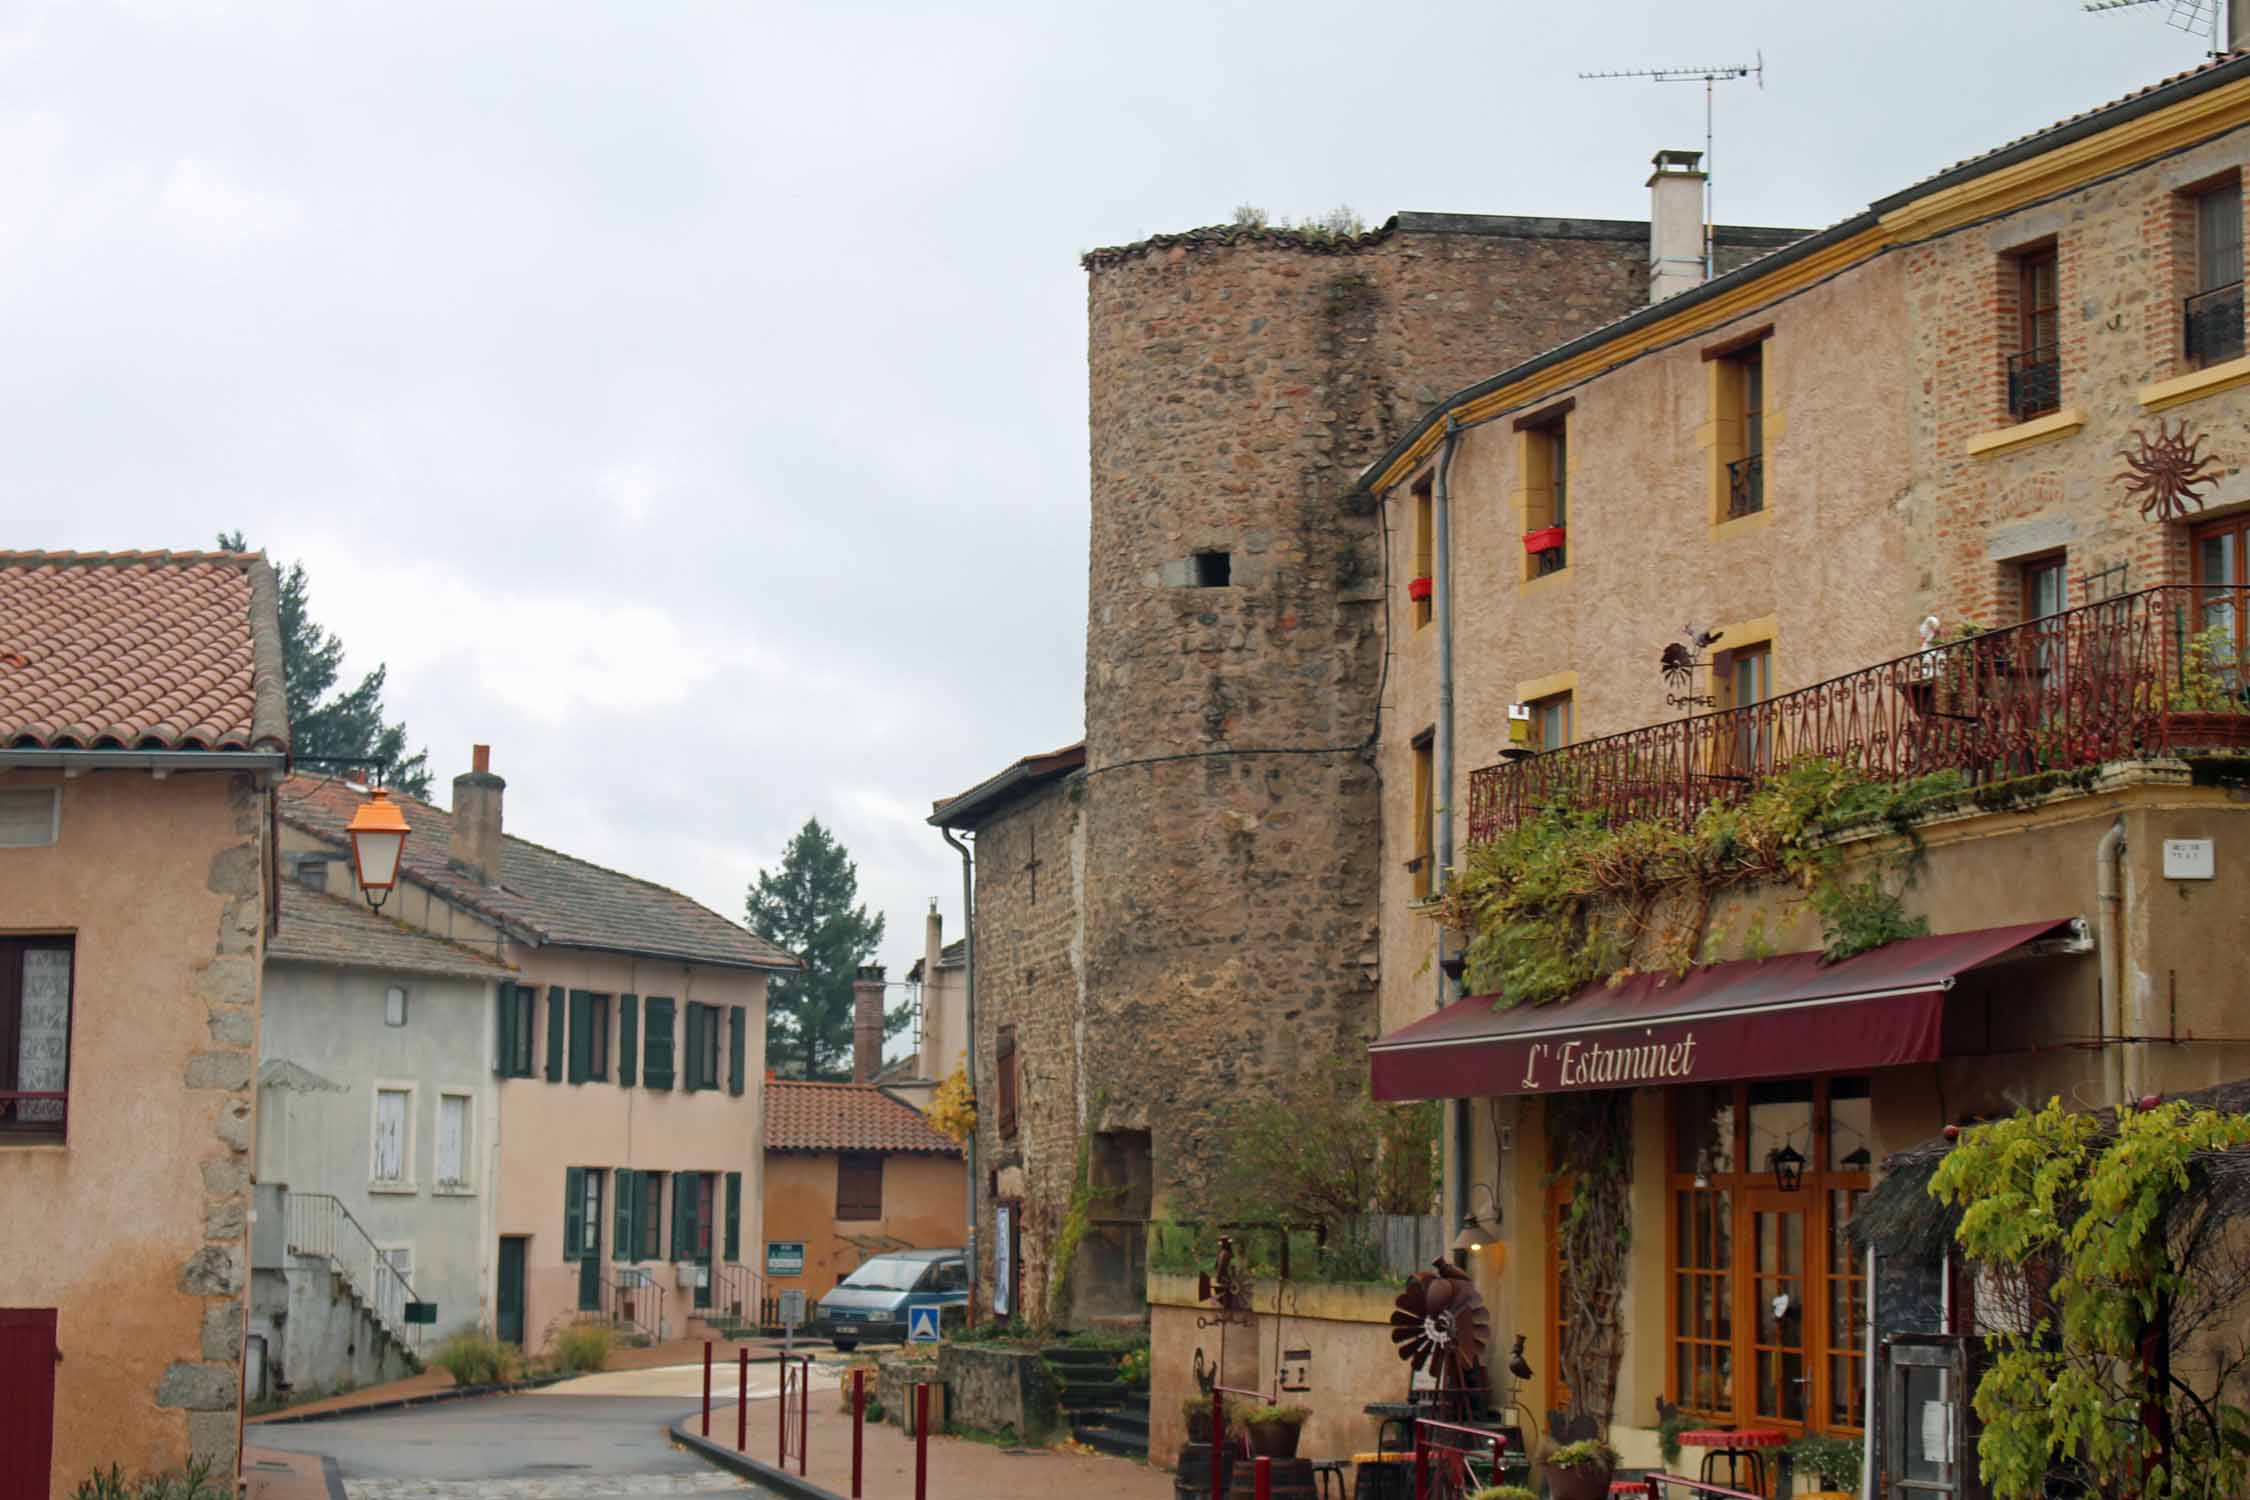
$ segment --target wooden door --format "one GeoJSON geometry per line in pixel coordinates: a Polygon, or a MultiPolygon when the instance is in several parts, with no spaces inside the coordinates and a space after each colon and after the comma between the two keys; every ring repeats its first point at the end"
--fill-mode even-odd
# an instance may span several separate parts
{"type": "Polygon", "coordinates": [[[500,1239],[497,1278],[497,1305],[496,1332],[499,1339],[521,1346],[524,1337],[526,1238],[521,1236],[505,1236],[500,1239]]]}
{"type": "Polygon", "coordinates": [[[7,1458],[0,1466],[0,1500],[47,1500],[51,1477],[54,1382],[57,1359],[57,1309],[0,1309],[0,1454],[7,1458]]]}
{"type": "Polygon", "coordinates": [[[1813,1364],[1808,1335],[1812,1314],[1807,1306],[1808,1207],[1805,1193],[1766,1188],[1744,1192],[1743,1273],[1737,1280],[1745,1303],[1736,1310],[1737,1324],[1749,1330],[1748,1358],[1736,1376],[1744,1383],[1735,1410],[1748,1413],[1750,1425],[1783,1427],[1795,1433],[1804,1430],[1813,1384],[1813,1364]]]}
{"type": "Polygon", "coordinates": [[[603,1172],[589,1168],[584,1174],[584,1196],[579,1267],[578,1308],[582,1311],[598,1311],[601,1307],[603,1196],[603,1172]]]}

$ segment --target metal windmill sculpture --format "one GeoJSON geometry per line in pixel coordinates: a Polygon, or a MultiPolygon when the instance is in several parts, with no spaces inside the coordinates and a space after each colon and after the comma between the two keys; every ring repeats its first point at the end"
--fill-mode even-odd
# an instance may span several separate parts
{"type": "Polygon", "coordinates": [[[1390,1320],[1391,1336],[1400,1358],[1415,1372],[1428,1372],[1446,1402],[1481,1384],[1482,1363],[1490,1340],[1490,1315],[1479,1290],[1461,1268],[1440,1256],[1428,1268],[1415,1273],[1396,1300],[1390,1320]]]}

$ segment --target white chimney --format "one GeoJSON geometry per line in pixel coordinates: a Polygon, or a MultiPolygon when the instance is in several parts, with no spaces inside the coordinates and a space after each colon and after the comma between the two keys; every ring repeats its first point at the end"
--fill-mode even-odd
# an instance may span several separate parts
{"type": "Polygon", "coordinates": [[[1704,209],[1705,174],[1700,168],[1701,152],[1663,149],[1652,159],[1656,169],[1647,182],[1651,190],[1649,300],[1652,305],[1701,284],[1705,278],[1704,209]]]}

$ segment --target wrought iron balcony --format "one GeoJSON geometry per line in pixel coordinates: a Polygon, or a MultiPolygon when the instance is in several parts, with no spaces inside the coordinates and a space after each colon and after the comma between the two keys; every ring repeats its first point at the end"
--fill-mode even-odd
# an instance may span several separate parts
{"type": "Polygon", "coordinates": [[[1735,801],[1802,759],[1835,760],[1879,781],[1896,783],[1951,770],[1975,783],[2200,748],[2250,745],[2250,702],[2245,695],[2244,662],[2250,643],[2250,591],[2171,585],[2132,593],[1886,662],[1750,706],[1656,724],[1474,771],[1469,784],[1470,839],[1481,843],[1550,808],[1596,812],[1612,824],[1651,817],[1690,821],[1708,806],[1735,801]],[[2216,626],[2218,646],[2196,637],[2216,626]]]}
{"type": "Polygon", "coordinates": [[[1730,462],[1727,467],[1729,479],[1729,518],[1737,518],[1762,511],[1764,507],[1763,474],[1763,454],[1750,456],[1730,462]]]}
{"type": "Polygon", "coordinates": [[[2199,369],[2241,357],[2245,351],[2243,285],[2240,280],[2229,286],[2218,288],[2184,299],[2184,347],[2188,361],[2199,369]]]}
{"type": "Polygon", "coordinates": [[[2059,347],[2050,345],[2011,355],[2008,362],[2008,408],[2012,420],[2021,422],[2056,411],[2060,406],[2060,370],[2059,347]]]}

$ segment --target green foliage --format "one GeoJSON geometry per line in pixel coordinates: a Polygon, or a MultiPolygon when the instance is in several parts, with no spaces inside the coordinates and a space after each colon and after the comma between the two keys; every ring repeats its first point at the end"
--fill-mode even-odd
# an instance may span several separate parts
{"type": "Polygon", "coordinates": [[[1685,1413],[1675,1409],[1658,1424],[1658,1436],[1661,1454],[1667,1468],[1678,1465],[1682,1450],[1680,1434],[1697,1426],[1697,1420],[1685,1413]]]}
{"type": "Polygon", "coordinates": [[[1281,1246],[1287,1243],[1289,1280],[1311,1284],[1351,1284],[1392,1283],[1399,1279],[1387,1266],[1382,1247],[1347,1224],[1331,1230],[1324,1245],[1319,1230],[1227,1221],[1156,1221],[1151,1223],[1150,1269],[1162,1273],[1191,1275],[1212,1269],[1222,1234],[1234,1240],[1236,1268],[1255,1278],[1279,1279],[1282,1271],[1281,1246]]]}
{"type": "Polygon", "coordinates": [[[1539,1500],[1533,1491],[1520,1486],[1490,1486],[1475,1491],[1468,1500],[1539,1500]]]}
{"type": "Polygon", "coordinates": [[[950,1336],[950,1342],[970,1344],[990,1343],[1029,1344],[1037,1341],[1037,1331],[1019,1318],[1004,1319],[989,1319],[958,1331],[950,1336]]]}
{"type": "Polygon", "coordinates": [[[1966,1131],[1935,1173],[1928,1191],[1962,1210],[1957,1244],[1981,1272],[1979,1321],[1990,1324],[1988,1365],[1974,1393],[1980,1469],[1995,1500],[2033,1500],[2055,1480],[2113,1500],[2216,1500],[2250,1487],[2250,1413],[2227,1399],[2243,1371],[2243,1354],[2227,1340],[2200,1340],[2161,1383],[2152,1374],[2152,1352],[2181,1351],[2189,1334],[2234,1326],[2250,1276],[2237,1235],[2209,1194],[2193,1192],[2204,1158],[2250,1145],[2250,1119],[2173,1102],[2122,1116],[2111,1133],[2099,1117],[2064,1110],[2058,1098],[2044,1108],[1966,1131]]]}
{"type": "Polygon", "coordinates": [[[1619,1459],[1615,1450],[1602,1440],[1591,1438],[1558,1447],[1546,1454],[1545,1463],[1552,1468],[1601,1468],[1614,1469],[1619,1459]]]}
{"type": "Polygon", "coordinates": [[[2233,679],[2237,653],[2227,625],[2216,624],[2186,638],[2181,648],[2181,666],[2178,679],[2165,693],[2165,706],[2175,712],[2239,713],[2246,709],[2243,686],[2233,679]]]}
{"type": "Polygon", "coordinates": [[[127,1480],[114,1462],[106,1472],[97,1468],[73,1491],[73,1500],[225,1500],[233,1494],[233,1487],[213,1480],[211,1462],[200,1457],[193,1460],[182,1470],[146,1475],[136,1481],[127,1480]]]}
{"type": "MultiPolygon", "coordinates": [[[[1208,1415],[1212,1409],[1213,1397],[1207,1393],[1199,1393],[1181,1398],[1181,1411],[1184,1419],[1193,1420],[1199,1414],[1208,1415]]],[[[1231,1429],[1236,1409],[1240,1404],[1240,1398],[1229,1396],[1221,1396],[1222,1410],[1228,1420],[1231,1429]]]]}
{"type": "Polygon", "coordinates": [[[1276,1423],[1300,1428],[1312,1415],[1309,1407],[1292,1404],[1246,1404],[1229,1407],[1229,1431],[1240,1433],[1257,1424],[1276,1423]]]}
{"type": "Polygon", "coordinates": [[[1117,1366],[1119,1379],[1130,1389],[1145,1390],[1150,1382],[1150,1351],[1146,1348],[1130,1349],[1120,1356],[1117,1366]]]}
{"type": "Polygon", "coordinates": [[[1630,1090],[1607,1090],[1556,1095],[1548,1101],[1547,1136],[1556,1148],[1555,1174],[1572,1182],[1570,1203],[1558,1226],[1559,1260],[1571,1267],[1559,1361],[1560,1375],[1571,1391],[1571,1412],[1591,1416],[1604,1431],[1614,1418],[1615,1389],[1624,1347],[1623,1313],[1626,1273],[1632,1238],[1630,1191],[1633,1176],[1630,1090]]]}
{"type": "MultiPolygon", "coordinates": [[[[1061,1326],[1067,1319],[1076,1254],[1090,1223],[1091,1209],[1095,1202],[1122,1194],[1121,1188],[1096,1188],[1091,1181],[1091,1133],[1082,1133],[1078,1145],[1072,1192],[1051,1255],[1049,1294],[1044,1316],[1047,1329],[1061,1326]]],[[[1091,1117],[1098,1118],[1106,1111],[1107,1092],[1099,1091],[1092,1102],[1091,1117]]]]}
{"type": "MultiPolygon", "coordinates": [[[[427,801],[432,783],[425,750],[406,755],[406,726],[384,723],[382,697],[388,670],[380,663],[354,687],[331,696],[346,653],[342,641],[310,618],[309,577],[301,562],[277,569],[278,611],[293,759],[300,766],[316,768],[335,757],[378,761],[383,784],[427,801]]],[[[249,551],[243,532],[221,533],[216,540],[222,550],[249,551]]]]}
{"type": "Polygon", "coordinates": [[[597,1371],[605,1367],[614,1349],[614,1335],[608,1326],[597,1323],[573,1323],[559,1330],[554,1337],[551,1353],[558,1368],[577,1373],[597,1371]]]}
{"type": "MultiPolygon", "coordinates": [[[[805,959],[805,970],[773,976],[768,985],[767,1060],[784,1078],[843,1081],[852,1075],[854,980],[858,968],[876,952],[884,933],[884,917],[857,903],[856,864],[817,819],[809,819],[785,849],[779,870],[760,869],[746,899],[746,923],[756,934],[805,959]]],[[[895,1035],[911,1022],[910,1010],[903,1004],[886,1013],[884,1036],[895,1035]]]]}
{"type": "Polygon", "coordinates": [[[451,1335],[429,1356],[429,1362],[449,1372],[458,1387],[496,1384],[516,1379],[520,1371],[520,1354],[514,1346],[499,1339],[489,1331],[464,1327],[451,1335]]]}
{"type": "Polygon", "coordinates": [[[1809,1469],[1831,1488],[1856,1489],[1862,1472],[1863,1444],[1860,1438],[1808,1432],[1789,1445],[1789,1451],[1801,1469],[1809,1469]]]}
{"type": "Polygon", "coordinates": [[[1807,897],[1821,919],[1824,937],[1823,957],[1831,963],[1904,939],[1928,935],[1927,917],[1908,916],[1899,897],[1887,889],[1879,875],[1872,875],[1858,882],[1836,881],[1817,883],[1807,897]]]}
{"type": "Polygon", "coordinates": [[[1365,1059],[1340,1056],[1293,1079],[1284,1090],[1240,1098],[1228,1106],[1219,1122],[1220,1168],[1206,1205],[1213,1217],[1236,1223],[1335,1224],[1374,1213],[1424,1214],[1430,1210],[1440,1113],[1434,1100],[1394,1106],[1372,1100],[1365,1059]]]}

